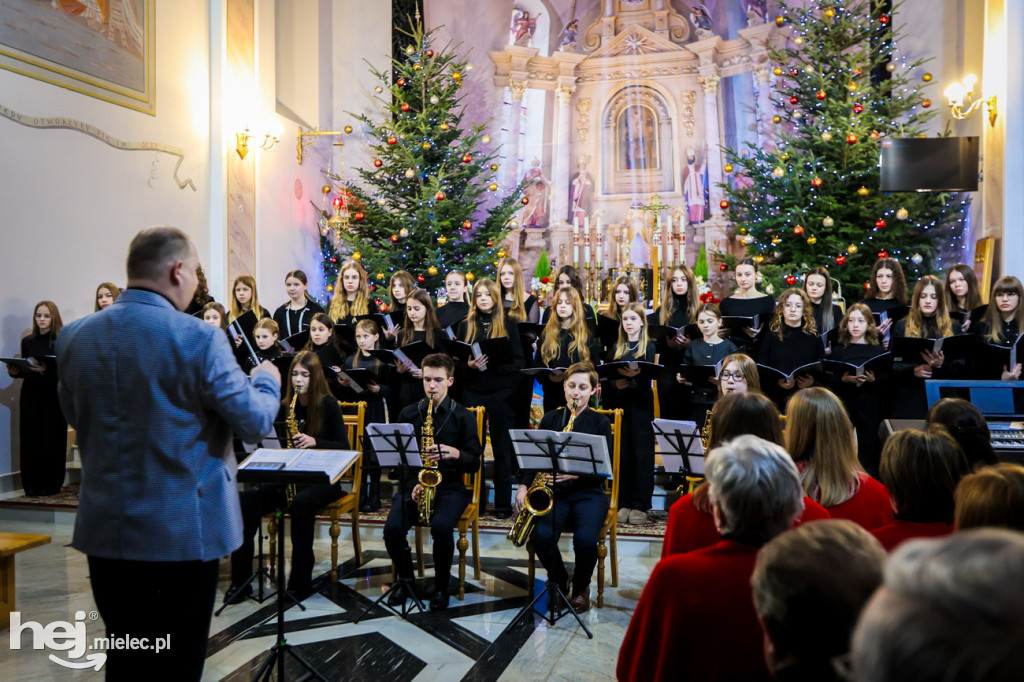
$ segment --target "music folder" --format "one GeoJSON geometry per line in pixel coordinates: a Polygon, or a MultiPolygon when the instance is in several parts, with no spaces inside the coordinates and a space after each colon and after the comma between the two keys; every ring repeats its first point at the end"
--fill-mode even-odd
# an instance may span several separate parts
{"type": "Polygon", "coordinates": [[[521,470],[551,470],[552,460],[549,448],[553,445],[558,451],[557,464],[558,472],[577,475],[595,475],[612,478],[612,468],[605,436],[575,432],[522,429],[510,429],[510,434],[519,465],[521,470]]]}
{"type": "Polygon", "coordinates": [[[279,342],[285,354],[294,355],[301,351],[307,344],[309,340],[309,330],[304,330],[279,341],[279,342]]]}
{"type": "Polygon", "coordinates": [[[980,354],[983,364],[1000,373],[1000,377],[1003,367],[1011,372],[1016,365],[1024,360],[1024,354],[1022,354],[1022,341],[1024,334],[1020,334],[1014,343],[1008,345],[991,343],[982,345],[980,354]]]}
{"type": "Polygon", "coordinates": [[[614,346],[618,339],[620,324],[619,320],[603,315],[598,315],[596,318],[596,327],[597,335],[604,347],[614,346]]]}
{"type": "Polygon", "coordinates": [[[21,371],[28,372],[35,368],[55,362],[56,356],[31,356],[27,358],[0,358],[0,362],[16,367],[21,371]]]}
{"type": "Polygon", "coordinates": [[[596,368],[600,379],[609,380],[625,379],[637,381],[642,380],[657,380],[670,373],[664,366],[654,363],[635,360],[620,360],[602,364],[596,368]],[[625,376],[618,370],[641,370],[638,375],[630,377],[625,376]]]}
{"type": "Polygon", "coordinates": [[[702,335],[699,330],[696,324],[690,324],[680,328],[674,327],[669,325],[653,324],[649,324],[648,329],[648,336],[651,341],[659,341],[663,339],[670,339],[676,337],[681,331],[685,337],[692,339],[701,339],[702,335]]]}
{"type": "Polygon", "coordinates": [[[891,353],[883,352],[858,365],[851,363],[830,359],[822,360],[824,370],[840,377],[848,373],[856,377],[864,376],[866,372],[872,372],[876,374],[883,374],[891,372],[893,358],[891,353]]]}
{"type": "Polygon", "coordinates": [[[983,320],[988,309],[988,304],[976,307],[970,311],[953,311],[949,313],[951,319],[962,324],[966,319],[970,319],[972,325],[983,320]]]}
{"type": "Polygon", "coordinates": [[[874,312],[873,316],[877,326],[888,320],[891,319],[894,323],[907,317],[910,310],[909,306],[904,305],[900,305],[881,312],[874,312]]]}
{"type": "Polygon", "coordinates": [[[677,473],[704,476],[705,452],[700,436],[700,429],[695,421],[658,419],[652,420],[652,426],[656,439],[656,452],[660,454],[666,473],[677,473]]]}
{"type": "Polygon", "coordinates": [[[535,377],[539,379],[544,378],[553,373],[563,373],[567,371],[566,367],[553,367],[540,366],[521,369],[520,372],[525,375],[535,377]]]}
{"type": "Polygon", "coordinates": [[[787,372],[780,369],[761,364],[757,364],[757,366],[762,386],[775,384],[779,379],[788,382],[795,377],[809,375],[817,378],[821,376],[821,361],[815,361],[795,368],[787,372]]]}
{"type": "Polygon", "coordinates": [[[690,385],[700,388],[706,388],[715,384],[710,380],[716,378],[720,375],[723,360],[714,365],[681,365],[677,368],[677,372],[683,376],[690,385]]]}
{"type": "Polygon", "coordinates": [[[290,475],[283,477],[268,476],[262,477],[271,482],[310,483],[335,483],[355,462],[361,456],[360,452],[352,450],[286,449],[259,448],[248,456],[239,466],[239,480],[246,482],[258,482],[259,476],[253,472],[276,473],[284,472],[290,475]],[[242,476],[243,471],[249,474],[242,476]]]}
{"type": "Polygon", "coordinates": [[[722,326],[730,331],[730,335],[745,335],[744,328],[760,329],[762,323],[760,314],[752,316],[722,316],[722,326]]]}
{"type": "Polygon", "coordinates": [[[384,362],[391,364],[396,364],[399,362],[410,362],[418,368],[425,357],[430,354],[436,352],[430,345],[423,341],[416,341],[412,343],[394,350],[382,349],[378,349],[370,350],[369,353],[384,362]]]}
{"type": "Polygon", "coordinates": [[[895,337],[891,339],[890,350],[895,362],[920,362],[922,351],[942,352],[947,360],[960,359],[966,357],[974,348],[977,342],[977,335],[973,334],[938,338],[927,338],[895,337]]]}

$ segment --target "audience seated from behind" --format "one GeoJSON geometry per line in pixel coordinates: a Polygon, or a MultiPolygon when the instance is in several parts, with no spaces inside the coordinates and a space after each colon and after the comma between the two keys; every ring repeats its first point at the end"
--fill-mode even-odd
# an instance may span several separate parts
{"type": "Polygon", "coordinates": [[[894,516],[888,492],[883,485],[868,475],[861,466],[858,459],[853,426],[841,402],[830,390],[814,387],[799,391],[791,397],[787,405],[786,443],[787,449],[800,469],[805,493],[828,510],[832,518],[844,518],[854,521],[869,531],[891,522],[894,516]]]}
{"type": "Polygon", "coordinates": [[[943,398],[932,405],[927,414],[927,423],[944,426],[948,432],[960,446],[972,470],[976,471],[981,467],[997,464],[998,460],[992,445],[990,430],[981,410],[969,401],[959,398],[943,398]]]}
{"type": "Polygon", "coordinates": [[[982,529],[953,534],[944,538],[909,541],[896,550],[886,564],[883,583],[865,607],[854,632],[851,645],[852,678],[859,682],[948,682],[1016,682],[1024,677],[1024,534],[1002,529],[982,529]]]}
{"type": "Polygon", "coordinates": [[[984,527],[1000,527],[1024,532],[1024,466],[1011,463],[1001,463],[994,466],[986,467],[964,477],[955,490],[955,530],[960,531],[984,527]]]}
{"type": "Polygon", "coordinates": [[[778,682],[839,682],[842,678],[834,666],[834,661],[847,653],[851,634],[862,609],[881,582],[886,552],[865,529],[848,520],[833,519],[801,525],[772,539],[759,552],[751,581],[755,608],[764,633],[764,655],[770,671],[778,682]]]}
{"type": "Polygon", "coordinates": [[[915,538],[944,536],[953,532],[954,493],[960,480],[968,471],[968,463],[961,449],[942,426],[932,426],[927,433],[911,429],[898,432],[887,440],[882,453],[880,475],[890,494],[895,513],[895,520],[871,532],[888,551],[892,551],[904,541],[915,538]]]}
{"type": "MultiPolygon", "coordinates": [[[[784,442],[780,416],[773,402],[763,394],[749,392],[729,394],[720,399],[716,404],[711,423],[711,439],[708,444],[709,450],[737,436],[747,434],[757,436],[781,446],[784,442]]],[[[670,509],[662,551],[662,558],[711,546],[719,542],[721,536],[715,525],[710,504],[707,495],[707,484],[702,484],[691,493],[684,496],[675,502],[670,509]]],[[[804,497],[804,512],[796,519],[795,524],[829,518],[828,512],[812,499],[804,497]]]]}
{"type": "Polygon", "coordinates": [[[655,567],[637,605],[619,653],[617,672],[618,680],[743,680],[747,682],[771,679],[763,654],[762,634],[754,611],[750,581],[759,547],[790,527],[803,508],[799,475],[792,460],[782,447],[755,436],[743,435],[712,450],[707,456],[706,476],[712,512],[723,539],[711,547],[662,559],[655,567]]]}

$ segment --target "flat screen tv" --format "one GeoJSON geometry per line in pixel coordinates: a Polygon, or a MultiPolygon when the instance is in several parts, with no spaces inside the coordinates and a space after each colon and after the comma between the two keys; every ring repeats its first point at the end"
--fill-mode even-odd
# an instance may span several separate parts
{"type": "Polygon", "coordinates": [[[954,192],[978,190],[979,137],[969,137],[917,138],[896,138],[883,140],[881,148],[880,192],[935,191],[954,192]]]}

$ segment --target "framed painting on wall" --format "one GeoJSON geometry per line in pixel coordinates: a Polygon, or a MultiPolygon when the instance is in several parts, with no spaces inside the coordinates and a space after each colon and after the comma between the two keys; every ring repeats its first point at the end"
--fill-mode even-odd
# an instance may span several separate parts
{"type": "Polygon", "coordinates": [[[155,115],[155,0],[0,0],[0,68],[14,72],[149,114],[155,115]]]}

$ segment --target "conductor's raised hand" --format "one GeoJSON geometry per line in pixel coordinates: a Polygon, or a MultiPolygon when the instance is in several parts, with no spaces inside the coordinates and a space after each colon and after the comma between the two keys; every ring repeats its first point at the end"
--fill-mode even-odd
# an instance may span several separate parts
{"type": "Polygon", "coordinates": [[[251,375],[254,378],[260,375],[265,375],[271,377],[279,384],[281,383],[281,374],[279,368],[269,361],[265,360],[252,370],[251,375]]]}

